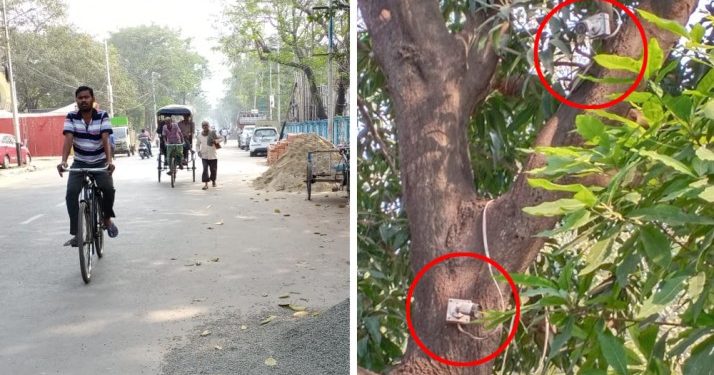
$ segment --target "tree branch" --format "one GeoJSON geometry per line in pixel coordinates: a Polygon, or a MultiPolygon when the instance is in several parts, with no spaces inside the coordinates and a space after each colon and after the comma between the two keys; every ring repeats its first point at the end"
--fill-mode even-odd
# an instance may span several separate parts
{"type": "Polygon", "coordinates": [[[386,145],[377,131],[374,125],[370,115],[366,108],[366,104],[362,98],[358,96],[358,106],[360,111],[362,115],[363,120],[378,143],[382,154],[389,166],[393,173],[397,173],[398,171],[395,164],[393,159],[389,153],[386,145]]]}

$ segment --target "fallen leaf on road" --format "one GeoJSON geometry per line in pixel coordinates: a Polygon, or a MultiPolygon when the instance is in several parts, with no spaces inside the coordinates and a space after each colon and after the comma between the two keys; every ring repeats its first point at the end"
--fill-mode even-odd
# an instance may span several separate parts
{"type": "Polygon", "coordinates": [[[199,335],[203,337],[210,335],[211,333],[211,331],[207,330],[204,331],[199,335]]]}
{"type": "Polygon", "coordinates": [[[215,228],[211,227],[207,227],[208,230],[212,230],[215,228]]]}
{"type": "Polygon", "coordinates": [[[177,260],[177,258],[170,258],[170,260],[177,260]]]}
{"type": "Polygon", "coordinates": [[[268,297],[268,295],[269,294],[266,293],[262,294],[262,297],[268,297]]]}
{"type": "Polygon", "coordinates": [[[248,327],[244,325],[241,325],[240,329],[242,330],[246,330],[248,327]]]}
{"type": "Polygon", "coordinates": [[[265,364],[272,367],[277,365],[277,361],[274,358],[270,357],[265,360],[265,364]]]}
{"type": "Polygon", "coordinates": [[[284,294],[278,297],[278,298],[282,299],[286,298],[288,298],[291,296],[288,294],[284,294]]]}
{"type": "Polygon", "coordinates": [[[184,264],[184,266],[189,267],[196,265],[193,263],[190,264],[184,264]]]}
{"type": "Polygon", "coordinates": [[[195,262],[195,266],[199,266],[203,263],[200,262],[195,262]]]}
{"type": "Polygon", "coordinates": [[[206,207],[207,209],[212,207],[212,205],[209,205],[206,207]]]}
{"type": "Polygon", "coordinates": [[[274,212],[279,214],[280,213],[282,212],[278,209],[274,209],[274,212]]]}
{"type": "Polygon", "coordinates": [[[223,348],[221,346],[217,345],[213,347],[215,348],[214,349],[218,350],[222,350],[223,348]]]}
{"type": "Polygon", "coordinates": [[[212,262],[217,262],[221,259],[218,257],[211,259],[212,262]]]}
{"type": "Polygon", "coordinates": [[[288,217],[292,215],[289,214],[285,214],[282,216],[288,217]]]}
{"type": "Polygon", "coordinates": [[[221,221],[215,223],[215,225],[222,225],[224,224],[223,220],[219,220],[221,221]]]}
{"type": "Polygon", "coordinates": [[[316,312],[318,311],[314,312],[310,315],[314,316],[312,317],[320,315],[320,312],[316,312]]]}
{"type": "Polygon", "coordinates": [[[265,201],[269,201],[269,199],[267,198],[265,198],[265,201]]]}
{"type": "Polygon", "coordinates": [[[300,300],[307,302],[308,302],[308,299],[304,298],[300,298],[300,300]]]}
{"type": "Polygon", "coordinates": [[[306,311],[298,311],[293,314],[293,317],[303,317],[308,315],[309,313],[306,311]]]}
{"type": "Polygon", "coordinates": [[[343,204],[341,204],[337,207],[341,208],[345,208],[347,206],[343,204]]]}
{"type": "Polygon", "coordinates": [[[315,204],[315,206],[321,206],[321,204],[315,204]]]}
{"type": "Polygon", "coordinates": [[[278,303],[278,306],[283,307],[289,307],[290,305],[290,304],[286,302],[287,303],[278,303]]]}
{"type": "Polygon", "coordinates": [[[290,304],[288,307],[294,311],[305,311],[306,309],[306,307],[298,305],[294,305],[290,304]]]}
{"type": "Polygon", "coordinates": [[[261,324],[259,325],[263,325],[267,324],[276,318],[276,316],[272,315],[268,317],[259,323],[261,324]]]}
{"type": "Polygon", "coordinates": [[[196,298],[198,299],[193,299],[193,302],[201,302],[205,301],[205,298],[196,298]]]}

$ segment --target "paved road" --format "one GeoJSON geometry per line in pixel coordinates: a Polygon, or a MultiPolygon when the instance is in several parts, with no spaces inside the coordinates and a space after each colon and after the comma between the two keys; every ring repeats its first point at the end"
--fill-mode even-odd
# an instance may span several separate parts
{"type": "Polygon", "coordinates": [[[69,237],[64,195],[66,181],[48,167],[29,173],[16,173],[0,176],[0,256],[3,260],[0,279],[0,374],[156,374],[168,350],[196,335],[201,324],[226,314],[251,314],[276,307],[280,295],[291,292],[300,293],[304,305],[316,310],[326,309],[349,296],[349,208],[343,193],[321,194],[310,203],[303,194],[255,191],[249,182],[266,169],[264,158],[252,158],[232,145],[220,151],[218,188],[201,191],[200,166],[197,175],[198,182],[192,183],[189,171],[179,171],[176,188],[172,189],[166,179],[157,184],[156,160],[120,157],[116,160],[115,185],[117,189],[116,222],[121,232],[117,239],[105,239],[105,256],[94,265],[91,284],[85,285],[81,279],[76,248],[61,247],[69,237]]]}

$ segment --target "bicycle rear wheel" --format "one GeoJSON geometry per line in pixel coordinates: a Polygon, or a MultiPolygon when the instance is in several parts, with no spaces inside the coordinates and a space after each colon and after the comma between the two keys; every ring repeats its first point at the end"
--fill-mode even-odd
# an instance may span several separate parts
{"type": "Polygon", "coordinates": [[[91,216],[87,202],[81,201],[79,207],[77,229],[77,233],[76,233],[80,264],[81,275],[85,283],[89,283],[91,276],[91,259],[93,243],[91,226],[90,222],[91,216]]]}
{"type": "Polygon", "coordinates": [[[93,230],[94,236],[93,236],[96,253],[100,259],[103,255],[103,239],[104,234],[102,226],[103,221],[102,212],[98,196],[95,196],[94,201],[94,205],[93,209],[94,213],[93,230]]]}

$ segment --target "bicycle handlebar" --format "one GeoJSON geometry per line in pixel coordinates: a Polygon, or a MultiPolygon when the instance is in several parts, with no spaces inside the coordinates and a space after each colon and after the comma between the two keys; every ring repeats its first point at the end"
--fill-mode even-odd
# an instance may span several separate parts
{"type": "Polygon", "coordinates": [[[95,172],[106,171],[108,170],[108,166],[104,166],[106,167],[98,168],[63,168],[63,171],[72,172],[95,172]]]}

